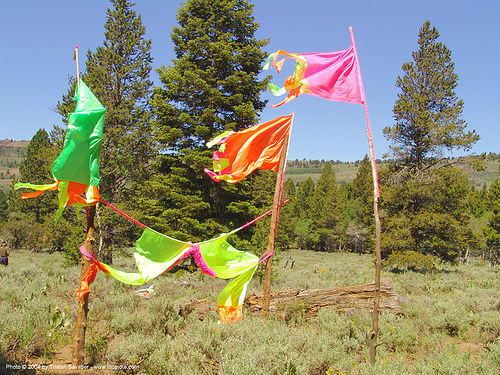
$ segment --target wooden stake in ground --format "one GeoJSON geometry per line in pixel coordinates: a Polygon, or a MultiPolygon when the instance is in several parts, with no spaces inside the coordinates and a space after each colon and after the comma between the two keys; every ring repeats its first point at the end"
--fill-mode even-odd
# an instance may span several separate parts
{"type": "MultiPolygon", "coordinates": [[[[75,326],[72,350],[72,365],[77,366],[83,365],[84,359],[85,336],[87,324],[88,305],[88,301],[90,293],[88,293],[82,297],[84,298],[78,300],[77,314],[75,326]]],[[[87,231],[84,243],[85,250],[90,254],[93,254],[94,232],[94,219],[96,210],[96,206],[91,206],[88,208],[87,227],[87,231]]],[[[91,263],[91,259],[82,255],[81,262],[82,266],[80,279],[84,277],[88,270],[91,263]]]]}
{"type": "Polygon", "coordinates": [[[371,129],[368,113],[365,94],[361,76],[361,72],[352,27],[349,27],[350,34],[358,66],[359,80],[367,125],[367,133],[370,149],[370,154],[372,169],[372,173],[374,188],[374,208],[375,230],[376,234],[375,245],[375,295],[374,306],[372,312],[372,327],[370,339],[370,346],[369,355],[371,364],[374,364],[376,357],[376,348],[379,344],[377,344],[380,295],[381,258],[380,247],[381,226],[378,210],[378,199],[380,195],[377,169],[371,129]]]}
{"type": "MultiPolygon", "coordinates": [[[[77,366],[83,365],[84,359],[85,335],[87,324],[88,304],[89,294],[87,293],[83,298],[78,300],[77,314],[75,326],[72,350],[72,365],[77,366]]],[[[94,220],[96,209],[95,205],[87,209],[87,228],[86,237],[84,243],[85,250],[90,254],[93,254],[94,230],[94,220]]],[[[90,259],[82,255],[81,262],[82,265],[80,279],[86,274],[89,268],[91,261],[90,259]]],[[[78,46],[75,46],[74,54],[73,58],[76,60],[77,78],[77,89],[80,81],[79,73],[78,46]]]]}
{"type": "Polygon", "coordinates": [[[275,189],[272,211],[269,235],[268,246],[265,253],[267,257],[266,264],[263,298],[263,303],[262,316],[267,318],[269,314],[270,296],[271,275],[272,265],[272,254],[274,253],[275,241],[279,216],[284,179],[288,149],[291,131],[291,128],[285,139],[281,156],[275,189]]]}

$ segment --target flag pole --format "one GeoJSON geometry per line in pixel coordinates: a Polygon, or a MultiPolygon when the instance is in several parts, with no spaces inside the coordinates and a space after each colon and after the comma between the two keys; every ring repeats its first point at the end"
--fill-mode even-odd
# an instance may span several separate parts
{"type": "Polygon", "coordinates": [[[76,77],[77,83],[77,87],[79,87],[79,78],[80,80],[79,73],[79,64],[78,49],[78,45],[75,45],[74,54],[74,56],[73,57],[76,62],[76,70],[77,74],[76,77]]]}
{"type": "MultiPolygon", "coordinates": [[[[88,305],[89,293],[88,293],[78,300],[77,313],[75,325],[72,349],[72,366],[81,366],[84,362],[84,358],[85,336],[87,325],[88,305]]],[[[86,208],[87,212],[87,228],[86,237],[84,243],[84,248],[89,254],[93,254],[94,233],[95,225],[94,227],[95,205],[86,208]]],[[[88,258],[82,255],[81,262],[81,279],[85,276],[90,266],[91,260],[88,258]]],[[[75,46],[73,58],[76,60],[77,80],[77,94],[79,91],[80,79],[79,72],[78,46],[75,46]]]]}
{"type": "Polygon", "coordinates": [[[376,355],[376,348],[379,344],[377,342],[379,326],[380,285],[381,269],[381,226],[378,209],[378,198],[380,197],[380,193],[377,168],[372,135],[365,95],[361,74],[360,66],[352,26],[349,26],[349,30],[358,68],[358,76],[366,120],[367,126],[367,134],[369,143],[373,182],[374,188],[374,208],[375,230],[376,234],[375,243],[375,297],[374,306],[372,312],[372,326],[370,338],[370,345],[369,356],[371,365],[375,363],[376,355]]]}
{"type": "Polygon", "coordinates": [[[272,258],[274,254],[276,236],[278,224],[284,182],[289,143],[294,119],[294,112],[292,118],[292,125],[284,141],[275,188],[272,211],[270,227],[268,244],[266,252],[263,254],[259,263],[266,261],[262,309],[262,316],[267,319],[269,315],[271,278],[272,262],[272,258]]]}

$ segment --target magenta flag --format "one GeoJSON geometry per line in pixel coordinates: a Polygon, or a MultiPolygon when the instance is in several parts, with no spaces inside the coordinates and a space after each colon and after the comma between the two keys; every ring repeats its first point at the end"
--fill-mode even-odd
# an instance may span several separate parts
{"type": "Polygon", "coordinates": [[[280,50],[271,54],[265,64],[264,70],[268,69],[270,64],[275,67],[279,73],[285,60],[290,58],[296,60],[295,70],[293,75],[287,78],[282,88],[270,83],[269,88],[273,95],[279,96],[289,92],[286,98],[280,103],[271,107],[277,107],[290,101],[303,94],[309,94],[334,101],[340,101],[360,104],[364,104],[364,98],[358,63],[357,63],[355,50],[352,46],[345,50],[321,53],[290,53],[280,50]],[[281,60],[277,61],[279,55],[287,56],[281,60]]]}

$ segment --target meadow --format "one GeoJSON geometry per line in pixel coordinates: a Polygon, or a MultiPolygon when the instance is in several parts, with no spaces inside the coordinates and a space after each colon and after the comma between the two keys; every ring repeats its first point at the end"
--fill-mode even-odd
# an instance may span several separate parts
{"type": "MultiPolygon", "coordinates": [[[[500,367],[500,267],[493,268],[480,259],[472,259],[470,264],[442,265],[438,272],[424,274],[415,272],[395,273],[384,270],[381,276],[391,278],[405,313],[397,316],[386,312],[381,313],[379,339],[384,343],[377,348],[377,363],[373,366],[368,365],[368,344],[371,319],[367,311],[349,311],[344,314],[322,309],[316,317],[306,317],[304,305],[288,308],[284,317],[265,320],[247,310],[242,321],[232,324],[220,324],[216,310],[216,297],[227,281],[211,278],[198,271],[192,272],[182,269],[159,277],[151,282],[155,293],[147,299],[138,295],[135,287],[124,285],[100,272],[91,288],[85,359],[89,368],[107,368],[107,373],[168,374],[329,374],[498,374],[500,367]],[[179,306],[192,299],[207,299],[213,301],[213,309],[204,316],[193,313],[183,317],[179,313],[179,306]]],[[[62,253],[35,253],[23,251],[12,251],[9,267],[0,267],[0,370],[17,365],[31,365],[31,373],[39,372],[40,364],[70,363],[72,335],[77,306],[74,292],[79,283],[80,266],[64,267],[62,253]]],[[[289,250],[278,255],[274,263],[273,290],[321,288],[362,284],[373,280],[373,258],[369,255],[289,250]],[[290,256],[295,260],[294,268],[283,267],[290,256]]],[[[114,257],[118,269],[135,270],[132,258],[129,253],[114,257]]],[[[262,286],[256,273],[248,291],[261,292],[262,286]]],[[[90,370],[85,373],[104,373],[90,370]]]]}

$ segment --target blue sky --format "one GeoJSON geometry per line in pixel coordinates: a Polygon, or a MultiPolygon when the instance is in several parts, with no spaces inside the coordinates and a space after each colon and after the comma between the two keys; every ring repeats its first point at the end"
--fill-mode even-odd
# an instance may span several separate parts
{"type": "MultiPolygon", "coordinates": [[[[395,84],[403,63],[411,60],[411,52],[417,50],[417,31],[428,18],[440,33],[440,40],[450,48],[460,82],[455,93],[465,101],[463,118],[468,124],[468,129],[475,129],[481,137],[472,152],[500,152],[500,118],[497,113],[500,102],[500,79],[497,71],[500,67],[500,33],[498,29],[500,2],[496,0],[456,1],[443,0],[393,1],[279,0],[255,0],[254,18],[261,25],[256,37],[270,39],[266,52],[282,49],[291,52],[316,52],[342,50],[350,45],[348,26],[352,24],[357,44],[377,159],[389,151],[389,145],[382,133],[383,127],[392,125],[392,111],[397,95],[395,84]]],[[[85,50],[93,50],[104,41],[104,23],[109,2],[102,0],[70,1],[0,0],[0,72],[0,139],[8,138],[29,140],[39,128],[51,129],[54,124],[61,125],[60,117],[52,110],[68,88],[68,77],[76,74],[72,54],[74,45],[79,44],[81,70],[85,65],[85,50]]],[[[289,154],[289,159],[303,158],[352,161],[363,158],[368,152],[364,111],[361,105],[333,102],[305,95],[279,109],[268,108],[262,113],[262,122],[281,115],[296,112],[289,154]]],[[[169,33],[176,24],[176,13],[181,1],[136,0],[135,10],[140,13],[153,47],[154,68],[171,65],[174,50],[169,33]]],[[[273,71],[273,81],[280,86],[294,65],[289,61],[279,76],[273,71]]],[[[273,104],[281,100],[267,93],[263,96],[273,104]]],[[[151,78],[158,84],[158,75],[154,71],[151,78]]]]}

